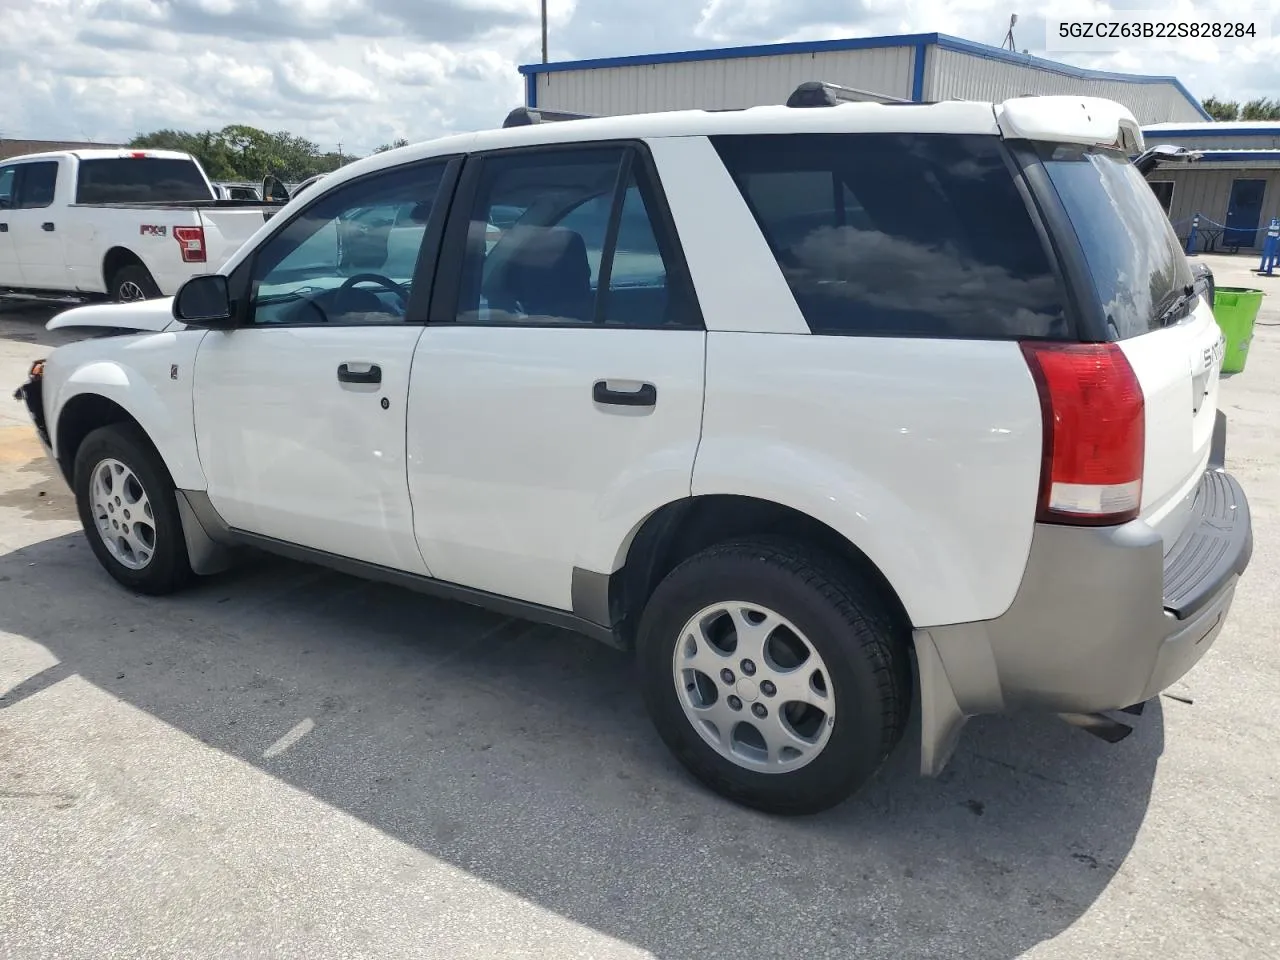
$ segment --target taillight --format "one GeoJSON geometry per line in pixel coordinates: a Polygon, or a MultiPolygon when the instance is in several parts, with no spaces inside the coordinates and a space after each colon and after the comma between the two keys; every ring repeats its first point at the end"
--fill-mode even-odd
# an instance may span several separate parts
{"type": "Polygon", "coordinates": [[[173,228],[173,235],[179,244],[183,262],[190,263],[206,262],[205,239],[203,227],[178,226],[173,228]]]}
{"type": "Polygon", "coordinates": [[[1048,523],[1086,525],[1121,524],[1137,517],[1140,507],[1145,444],[1144,400],[1140,382],[1117,344],[1071,344],[1025,341],[1021,346],[1039,392],[1044,426],[1042,477],[1037,520],[1048,523]]]}

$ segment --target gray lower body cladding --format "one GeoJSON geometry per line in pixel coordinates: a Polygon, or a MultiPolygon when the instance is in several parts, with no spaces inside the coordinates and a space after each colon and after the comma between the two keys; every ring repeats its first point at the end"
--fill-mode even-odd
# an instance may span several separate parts
{"type": "Polygon", "coordinates": [[[1181,678],[1203,656],[1221,630],[1239,578],[1252,554],[1251,518],[1244,492],[1232,476],[1214,468],[1202,476],[1186,529],[1166,555],[1160,535],[1140,519],[1117,527],[1096,528],[1036,525],[1022,584],[1008,612],[993,620],[915,630],[922,708],[922,772],[934,776],[943,767],[968,716],[1026,710],[1063,713],[1087,713],[1120,708],[1148,700],[1181,678]]]}

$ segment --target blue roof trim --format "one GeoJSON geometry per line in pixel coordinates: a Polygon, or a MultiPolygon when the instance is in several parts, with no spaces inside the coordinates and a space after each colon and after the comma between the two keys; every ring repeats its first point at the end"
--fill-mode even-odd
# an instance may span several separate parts
{"type": "Polygon", "coordinates": [[[1201,104],[1176,77],[1119,73],[1082,68],[1026,54],[1019,53],[939,33],[937,43],[940,48],[961,52],[991,60],[1007,62],[1075,78],[1143,84],[1167,83],[1175,87],[1204,119],[1213,120],[1201,104]]]}
{"type": "Polygon", "coordinates": [[[883,37],[853,38],[818,41],[809,41],[691,50],[661,53],[521,65],[518,69],[522,75],[614,67],[637,66],[741,58],[898,47],[937,43],[941,35],[932,33],[883,37]]]}
{"type": "Polygon", "coordinates": [[[929,48],[929,44],[921,42],[916,45],[914,55],[911,100],[917,103],[923,102],[923,97],[927,52],[929,48]]]}
{"type": "MultiPolygon", "coordinates": [[[[1157,138],[1164,136],[1208,137],[1268,136],[1273,137],[1280,137],[1280,122],[1271,127],[1208,129],[1185,128],[1167,129],[1151,129],[1150,135],[1157,138]]],[[[1148,136],[1147,128],[1143,128],[1144,137],[1148,136]]]]}
{"type": "Polygon", "coordinates": [[[1254,150],[1252,151],[1198,151],[1202,153],[1201,159],[1196,163],[1231,162],[1238,162],[1251,160],[1274,161],[1280,162],[1280,150],[1254,150]]]}
{"type": "MultiPolygon", "coordinates": [[[[1175,87],[1205,120],[1213,119],[1176,77],[1127,74],[1081,68],[939,33],[795,42],[706,49],[522,65],[517,69],[525,76],[566,71],[785,55],[931,45],[988,59],[1007,62],[1081,79],[1107,80],[1143,84],[1167,83],[1175,87]]],[[[917,72],[913,77],[913,99],[917,99],[915,88],[918,79],[923,97],[923,72],[917,72]]]]}

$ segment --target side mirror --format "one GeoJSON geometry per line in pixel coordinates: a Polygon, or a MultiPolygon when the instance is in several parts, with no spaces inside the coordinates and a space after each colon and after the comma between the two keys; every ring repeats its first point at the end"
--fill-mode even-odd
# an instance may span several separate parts
{"type": "Polygon", "coordinates": [[[232,325],[233,314],[227,278],[219,273],[193,276],[180,287],[173,301],[173,316],[179,321],[190,326],[224,330],[232,325]]]}
{"type": "Polygon", "coordinates": [[[290,199],[288,191],[282,182],[275,176],[269,174],[264,177],[262,188],[262,197],[264,201],[284,203],[290,199]]]}

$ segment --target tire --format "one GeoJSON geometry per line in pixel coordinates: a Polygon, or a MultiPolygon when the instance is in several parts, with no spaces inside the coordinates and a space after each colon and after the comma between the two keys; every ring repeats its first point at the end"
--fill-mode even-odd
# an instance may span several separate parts
{"type": "Polygon", "coordinates": [[[91,431],[76,451],[73,470],[73,484],[79,515],[88,541],[99,562],[112,577],[127,588],[143,594],[163,595],[184,587],[192,576],[173,483],[166,467],[143,432],[131,424],[116,423],[91,431]],[[104,498],[98,483],[104,469],[112,475],[113,496],[104,498]],[[138,487],[127,480],[132,473],[150,506],[150,516],[138,508],[138,487]],[[109,547],[106,536],[99,530],[98,515],[104,516],[104,524],[112,524],[114,547],[109,547]]]}
{"type": "Polygon", "coordinates": [[[658,733],[682,764],[702,783],[737,803],[774,814],[811,814],[833,807],[853,794],[875,774],[902,736],[909,714],[912,689],[908,635],[850,566],[799,542],[761,537],[714,546],[684,561],[660,583],[644,609],[636,641],[643,696],[658,733]],[[708,680],[716,694],[708,709],[730,719],[737,740],[726,747],[717,727],[695,722],[685,705],[695,700],[708,701],[708,680]],[[751,632],[750,622],[762,611],[777,617],[763,648],[772,652],[764,664],[743,664],[742,653],[765,632],[751,632]],[[746,608],[742,647],[725,660],[722,652],[737,643],[737,632],[725,634],[726,620],[714,611],[736,603],[746,608]],[[794,700],[784,707],[782,697],[792,691],[821,706],[799,715],[794,700]],[[686,669],[691,652],[699,667],[714,666],[721,676],[686,669]],[[761,754],[762,730],[771,731],[774,747],[761,754]],[[816,657],[790,673],[800,651],[816,657]],[[707,631],[701,634],[690,621],[704,614],[707,631]],[[732,670],[736,683],[730,686],[720,667],[732,670]],[[803,744],[788,737],[788,729],[804,734],[803,744]],[[764,708],[765,720],[747,713],[764,708]],[[767,677],[777,680],[770,698],[767,677]],[[748,668],[755,675],[739,687],[748,668]]]}
{"type": "Polygon", "coordinates": [[[111,278],[109,292],[112,302],[136,302],[140,300],[157,298],[161,296],[161,291],[149,272],[145,267],[139,264],[129,264],[118,269],[111,278]]]}

